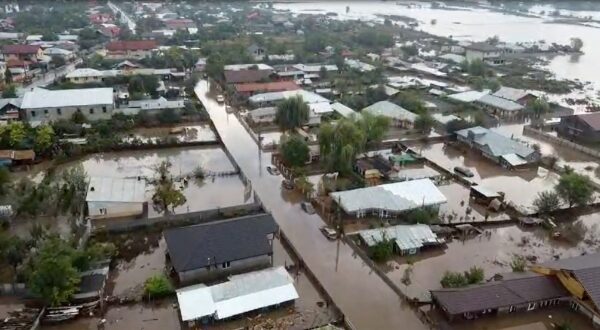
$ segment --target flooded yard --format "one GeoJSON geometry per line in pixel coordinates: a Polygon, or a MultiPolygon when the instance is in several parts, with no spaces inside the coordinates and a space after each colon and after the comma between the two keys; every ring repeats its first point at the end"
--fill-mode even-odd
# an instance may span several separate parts
{"type": "Polygon", "coordinates": [[[489,210],[483,205],[474,202],[469,195],[471,190],[461,184],[455,182],[444,185],[438,186],[438,189],[447,197],[447,203],[441,205],[439,215],[442,223],[478,222],[483,221],[487,221],[491,222],[508,219],[508,215],[503,212],[496,212],[489,210]]]}
{"type": "Polygon", "coordinates": [[[128,137],[124,138],[124,141],[129,141],[136,139],[143,141],[145,143],[155,143],[166,138],[175,138],[180,143],[203,142],[210,142],[217,141],[216,135],[209,125],[205,124],[201,124],[197,125],[183,125],[171,127],[139,128],[134,130],[128,137]]]}

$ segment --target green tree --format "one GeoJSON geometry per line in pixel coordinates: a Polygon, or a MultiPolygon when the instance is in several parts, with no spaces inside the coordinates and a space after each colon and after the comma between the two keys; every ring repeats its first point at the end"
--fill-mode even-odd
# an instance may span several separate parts
{"type": "Polygon", "coordinates": [[[11,176],[9,170],[5,167],[0,167],[0,196],[4,195],[8,191],[11,181],[11,176]]]}
{"type": "Polygon", "coordinates": [[[42,35],[42,40],[45,41],[55,41],[59,40],[58,35],[54,33],[50,32],[47,32],[42,35]]]}
{"type": "Polygon", "coordinates": [[[66,63],[65,59],[61,56],[52,56],[51,61],[52,64],[56,67],[60,67],[65,65],[66,63]]]}
{"type": "Polygon", "coordinates": [[[444,288],[458,288],[466,286],[469,284],[464,274],[460,272],[456,272],[446,271],[443,276],[440,282],[441,286],[444,288]]]}
{"type": "Polygon", "coordinates": [[[512,269],[513,272],[525,272],[527,264],[526,260],[523,256],[515,255],[512,259],[510,265],[512,269]]]}
{"type": "Polygon", "coordinates": [[[286,99],[278,104],[275,119],[275,123],[284,131],[288,131],[300,127],[308,122],[309,116],[309,108],[300,95],[286,99]]]}
{"type": "Polygon", "coordinates": [[[12,73],[9,69],[6,69],[4,75],[5,84],[9,85],[13,82],[13,78],[12,73]]]}
{"type": "Polygon", "coordinates": [[[571,38],[571,46],[575,52],[580,52],[583,46],[584,45],[582,40],[580,38],[576,37],[575,38],[571,38]]]}
{"type": "Polygon", "coordinates": [[[549,105],[545,96],[537,99],[531,102],[527,105],[527,111],[532,114],[535,118],[539,118],[550,111],[550,109],[549,105]]]}
{"type": "Polygon", "coordinates": [[[46,153],[54,144],[55,133],[51,125],[43,125],[37,128],[35,137],[34,146],[35,151],[42,154],[46,153]]]}
{"type": "MultiPolygon", "coordinates": [[[[1,96],[3,97],[1,98],[16,98],[17,96],[16,91],[16,87],[12,84],[8,84],[2,92],[1,96]]],[[[12,82],[12,75],[10,75],[10,79],[12,82]]],[[[9,71],[7,70],[7,72],[11,72],[9,71]]]]}
{"type": "Polygon", "coordinates": [[[467,121],[460,119],[456,119],[449,122],[445,125],[445,129],[448,133],[452,134],[460,130],[472,127],[474,126],[473,124],[467,121]]]}
{"type": "Polygon", "coordinates": [[[74,113],[73,113],[71,117],[71,121],[76,124],[82,124],[86,122],[87,120],[87,119],[83,113],[79,111],[74,113]]]}
{"type": "Polygon", "coordinates": [[[482,60],[476,59],[474,60],[469,62],[468,67],[468,73],[473,76],[478,76],[482,77],[485,76],[485,65],[482,60]]]}
{"type": "Polygon", "coordinates": [[[401,106],[406,109],[415,113],[420,114],[425,113],[426,111],[425,105],[418,95],[414,92],[400,92],[394,96],[394,100],[401,106]]]}
{"type": "Polygon", "coordinates": [[[372,259],[378,262],[382,262],[388,260],[393,254],[394,241],[385,236],[385,231],[383,234],[382,240],[376,243],[374,246],[370,247],[370,251],[372,259]]]}
{"type": "Polygon", "coordinates": [[[429,134],[433,126],[434,126],[435,122],[434,118],[428,113],[422,113],[424,114],[419,115],[414,124],[415,129],[419,130],[421,133],[425,134],[429,134]]]}
{"type": "Polygon", "coordinates": [[[557,194],[563,198],[570,208],[576,205],[583,206],[589,203],[592,199],[594,190],[590,180],[587,176],[575,173],[571,173],[567,174],[563,174],[560,178],[558,183],[555,188],[557,194]]]}
{"type": "Polygon", "coordinates": [[[153,198],[154,203],[159,204],[162,209],[166,212],[169,208],[173,209],[186,203],[186,197],[180,190],[176,188],[172,178],[171,179],[170,171],[172,164],[168,161],[164,161],[154,168],[156,185],[154,194],[152,200],[153,198]]]}
{"type": "Polygon", "coordinates": [[[25,139],[27,136],[27,131],[25,126],[23,122],[17,121],[18,122],[13,122],[9,124],[9,143],[11,147],[17,147],[23,144],[25,139]]]}
{"type": "Polygon", "coordinates": [[[373,115],[369,113],[363,112],[358,120],[357,119],[358,123],[362,128],[365,133],[367,143],[377,143],[381,142],[384,137],[389,129],[390,125],[390,119],[386,117],[373,115]]]}
{"type": "Polygon", "coordinates": [[[552,212],[560,208],[561,201],[559,195],[554,191],[545,191],[543,192],[539,192],[537,196],[533,202],[533,206],[538,214],[547,214],[552,212]]]}
{"type": "Polygon", "coordinates": [[[304,166],[304,164],[308,161],[309,155],[309,149],[308,145],[303,137],[297,134],[287,134],[282,137],[281,142],[280,148],[282,157],[285,163],[292,168],[304,166]]]}
{"type": "Polygon", "coordinates": [[[73,250],[68,244],[57,237],[52,237],[44,242],[39,251],[33,258],[31,267],[32,271],[29,277],[28,286],[32,293],[40,297],[47,304],[51,306],[57,306],[69,301],[72,296],[78,289],[78,284],[80,280],[78,270],[74,267],[72,262],[73,250]]]}
{"type": "Polygon", "coordinates": [[[366,134],[362,128],[352,119],[342,118],[334,125],[327,123],[322,124],[319,129],[318,138],[321,157],[325,164],[328,171],[332,172],[336,171],[343,175],[347,175],[352,173],[352,165],[357,154],[364,150],[366,143],[366,134]]]}
{"type": "Polygon", "coordinates": [[[158,275],[155,275],[147,279],[144,284],[144,292],[148,299],[165,297],[174,293],[174,287],[166,276],[162,274],[158,275]]]}
{"type": "Polygon", "coordinates": [[[207,75],[219,81],[221,81],[223,78],[224,67],[225,63],[223,59],[220,54],[216,54],[208,57],[205,69],[207,75]]]}
{"type": "Polygon", "coordinates": [[[471,267],[468,271],[465,271],[465,277],[469,285],[470,284],[476,284],[482,282],[484,279],[484,271],[481,267],[473,266],[475,267],[471,267]]]}

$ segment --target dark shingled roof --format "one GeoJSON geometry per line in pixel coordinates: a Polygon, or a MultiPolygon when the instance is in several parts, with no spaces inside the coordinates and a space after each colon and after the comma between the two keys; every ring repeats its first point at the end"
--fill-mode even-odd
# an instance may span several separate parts
{"type": "Polygon", "coordinates": [[[171,261],[176,271],[181,272],[200,268],[229,261],[239,260],[271,253],[272,249],[266,235],[276,232],[278,227],[272,216],[268,214],[261,215],[247,216],[213,223],[196,225],[171,229],[164,232],[167,247],[171,261]]]}
{"type": "Polygon", "coordinates": [[[451,289],[432,290],[431,293],[433,298],[450,314],[455,315],[467,312],[473,312],[488,309],[493,309],[543,300],[566,297],[570,295],[554,276],[532,275],[528,274],[523,277],[514,278],[461,288],[451,289]]]}

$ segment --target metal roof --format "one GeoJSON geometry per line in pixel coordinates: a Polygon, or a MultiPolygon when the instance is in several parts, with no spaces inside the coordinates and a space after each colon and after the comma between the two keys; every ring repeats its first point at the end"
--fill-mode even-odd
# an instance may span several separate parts
{"type": "Polygon", "coordinates": [[[523,158],[525,158],[536,151],[521,143],[510,138],[480,126],[469,128],[457,131],[456,134],[466,139],[471,140],[480,148],[487,148],[493,156],[498,157],[505,155],[515,154],[523,158]]]}
{"type": "Polygon", "coordinates": [[[99,177],[92,177],[89,182],[86,199],[87,202],[108,202],[131,203],[141,203],[146,201],[145,194],[146,188],[146,184],[143,180],[119,178],[99,177]]]}
{"type": "Polygon", "coordinates": [[[492,95],[487,94],[482,96],[482,97],[475,101],[476,102],[489,106],[503,110],[508,111],[519,111],[524,109],[524,107],[516,102],[499,97],[492,95]]]}
{"type": "Polygon", "coordinates": [[[514,153],[512,153],[510,154],[502,155],[501,157],[509,164],[512,166],[518,166],[527,164],[527,160],[524,159],[518,155],[514,153]]]}
{"type": "Polygon", "coordinates": [[[239,275],[231,276],[227,282],[207,287],[203,285],[197,285],[177,290],[177,294],[182,320],[189,321],[212,315],[217,319],[223,319],[259,309],[294,300],[299,296],[293,284],[293,280],[283,266],[271,268],[239,275]]]}
{"type": "Polygon", "coordinates": [[[354,115],[358,115],[360,114],[343,104],[338,102],[334,102],[331,106],[333,110],[343,116],[348,118],[354,115]]]}
{"type": "Polygon", "coordinates": [[[357,212],[361,210],[386,210],[392,212],[402,212],[421,207],[439,205],[447,202],[446,198],[434,184],[430,179],[420,179],[418,180],[407,181],[357,189],[330,193],[331,197],[340,204],[343,209],[348,213],[357,212]]]}
{"type": "Polygon", "coordinates": [[[413,122],[418,118],[418,115],[405,109],[398,105],[389,101],[381,101],[373,104],[367,107],[362,110],[375,115],[383,116],[397,120],[413,122]]]}
{"type": "Polygon", "coordinates": [[[468,103],[476,101],[483,97],[485,95],[489,94],[489,90],[487,91],[468,91],[454,94],[448,95],[448,97],[457,101],[468,103]]]}
{"type": "Polygon", "coordinates": [[[431,115],[436,121],[444,125],[452,121],[457,120],[461,120],[461,118],[451,114],[449,115],[444,115],[440,113],[435,113],[431,115]]]}
{"type": "Polygon", "coordinates": [[[297,65],[293,65],[293,67],[300,71],[307,72],[316,73],[320,72],[321,68],[324,67],[326,71],[337,71],[338,69],[339,68],[335,65],[319,64],[295,64],[297,65]]]}
{"type": "Polygon", "coordinates": [[[401,250],[417,249],[427,244],[438,244],[441,242],[438,238],[436,234],[434,234],[428,225],[420,224],[415,225],[398,225],[390,227],[360,231],[359,234],[364,242],[370,247],[375,245],[385,239],[394,240],[401,250]]]}
{"type": "Polygon", "coordinates": [[[239,64],[225,65],[224,67],[224,71],[232,71],[247,70],[251,68],[257,68],[254,70],[269,70],[274,71],[273,67],[270,66],[266,64],[260,63],[256,63],[258,64],[239,64]]]}
{"type": "Polygon", "coordinates": [[[329,103],[329,100],[318,94],[304,90],[300,89],[299,90],[289,91],[275,92],[263,93],[254,95],[249,98],[249,102],[255,104],[266,102],[274,102],[297,96],[301,96],[307,104],[325,102],[329,103]]]}
{"type": "Polygon", "coordinates": [[[89,106],[102,105],[111,105],[114,103],[113,96],[113,88],[97,88],[79,89],[57,90],[48,90],[37,88],[32,91],[26,92],[23,98],[21,108],[26,109],[48,108],[65,107],[89,106]]]}
{"type": "Polygon", "coordinates": [[[502,86],[499,90],[492,94],[494,96],[513,101],[517,101],[526,96],[531,94],[525,90],[502,86]]]}

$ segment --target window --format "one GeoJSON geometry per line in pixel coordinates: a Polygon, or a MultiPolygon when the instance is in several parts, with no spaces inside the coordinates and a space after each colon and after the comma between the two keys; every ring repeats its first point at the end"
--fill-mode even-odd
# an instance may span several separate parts
{"type": "Polygon", "coordinates": [[[35,111],[31,111],[31,117],[35,117],[36,116],[36,112],[35,111]]]}
{"type": "Polygon", "coordinates": [[[90,108],[89,111],[90,114],[94,114],[94,109],[92,108],[90,108]]]}
{"type": "Polygon", "coordinates": [[[102,108],[103,113],[106,113],[107,112],[107,108],[108,107],[104,106],[102,108]]]}
{"type": "Polygon", "coordinates": [[[58,115],[62,115],[62,110],[59,108],[57,108],[57,113],[58,115]]]}
{"type": "Polygon", "coordinates": [[[528,307],[527,308],[528,311],[532,311],[533,310],[537,307],[537,303],[529,303],[528,307]]]}
{"type": "Polygon", "coordinates": [[[222,264],[222,268],[226,269],[231,267],[229,260],[228,262],[226,262],[222,264]]]}
{"type": "Polygon", "coordinates": [[[48,114],[49,110],[48,112],[48,109],[44,109],[44,114],[48,114]]]}

